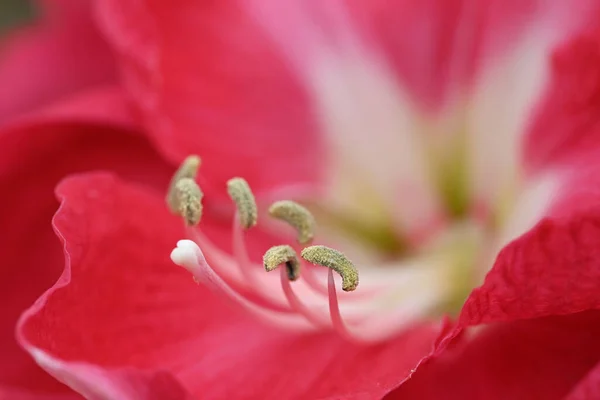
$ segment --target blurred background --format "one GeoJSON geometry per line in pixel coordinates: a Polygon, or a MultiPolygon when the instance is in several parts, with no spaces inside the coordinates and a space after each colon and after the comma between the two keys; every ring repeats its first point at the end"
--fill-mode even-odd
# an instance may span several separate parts
{"type": "Polygon", "coordinates": [[[5,34],[12,29],[24,24],[29,20],[35,18],[35,10],[30,1],[24,0],[0,0],[0,34],[4,35],[5,34]]]}

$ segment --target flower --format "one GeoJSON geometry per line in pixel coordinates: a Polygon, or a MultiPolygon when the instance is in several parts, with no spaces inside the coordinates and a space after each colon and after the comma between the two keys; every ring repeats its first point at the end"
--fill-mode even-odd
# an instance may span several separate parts
{"type": "MultiPolygon", "coordinates": [[[[121,80],[94,87],[84,80],[84,93],[5,126],[0,137],[6,155],[1,169],[9,199],[4,206],[9,238],[5,258],[11,271],[23,271],[7,283],[28,289],[12,295],[6,320],[37,292],[51,279],[63,263],[46,225],[33,235],[24,221],[48,221],[50,190],[58,178],[70,174],[55,189],[61,203],[52,224],[64,248],[64,270],[58,281],[22,314],[17,325],[17,341],[43,369],[86,398],[151,399],[224,398],[422,398],[536,398],[585,397],[596,384],[599,258],[597,136],[599,41],[594,1],[560,4],[552,2],[416,1],[349,3],[251,1],[241,2],[132,2],[117,0],[96,3],[97,20],[120,65],[121,80]],[[163,200],[169,176],[183,159],[185,170],[170,188],[171,207],[191,225],[170,214],[163,200]],[[288,225],[269,220],[269,213],[298,227],[300,246],[288,225]],[[268,270],[286,262],[279,275],[256,266],[264,254],[268,270]],[[340,273],[345,294],[326,265],[340,273]],[[114,171],[73,174],[98,167],[114,171]],[[193,273],[199,285],[169,258],[193,273]],[[456,312],[456,322],[444,316],[456,312]]],[[[73,396],[66,389],[46,386],[25,373],[2,379],[7,388],[24,387],[36,394],[73,396]]]]}

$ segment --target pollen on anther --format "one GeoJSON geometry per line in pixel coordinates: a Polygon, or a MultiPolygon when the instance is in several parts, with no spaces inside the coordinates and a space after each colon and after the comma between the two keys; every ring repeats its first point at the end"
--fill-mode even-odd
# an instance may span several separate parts
{"type": "Polygon", "coordinates": [[[254,196],[246,180],[242,178],[237,177],[230,179],[227,183],[227,189],[230,196],[235,203],[240,217],[240,221],[244,229],[248,229],[256,225],[258,216],[257,207],[254,196]]]}
{"type": "Polygon", "coordinates": [[[184,178],[179,180],[175,186],[174,192],[177,200],[178,210],[178,214],[183,217],[187,225],[193,226],[199,224],[202,214],[202,200],[203,194],[200,188],[194,180],[190,178],[184,178]]]}
{"type": "Polygon", "coordinates": [[[177,183],[182,179],[187,178],[194,179],[196,176],[201,163],[200,157],[196,155],[190,155],[184,160],[171,179],[167,193],[166,200],[167,205],[172,213],[179,214],[179,205],[175,188],[177,183]]]}
{"type": "Polygon", "coordinates": [[[295,228],[298,234],[297,239],[300,244],[308,244],[313,240],[316,223],[314,218],[310,211],[301,205],[291,200],[284,200],[282,201],[278,201],[272,204],[269,209],[269,214],[273,217],[282,220],[286,222],[295,228]]]}
{"type": "Polygon", "coordinates": [[[354,291],[358,285],[359,281],[358,272],[353,264],[343,253],[325,246],[319,245],[304,248],[301,253],[301,257],[310,263],[327,267],[337,272],[342,278],[342,289],[345,291],[354,291]]]}
{"type": "Polygon", "coordinates": [[[289,280],[294,281],[298,279],[300,275],[300,263],[296,253],[291,246],[287,245],[272,246],[263,256],[263,263],[266,271],[270,272],[275,269],[280,265],[285,264],[286,269],[289,280]]]}

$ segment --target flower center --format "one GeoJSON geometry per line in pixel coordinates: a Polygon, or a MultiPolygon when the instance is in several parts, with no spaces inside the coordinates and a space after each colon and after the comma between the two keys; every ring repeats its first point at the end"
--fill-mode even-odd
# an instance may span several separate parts
{"type": "MultiPolygon", "coordinates": [[[[344,197],[341,201],[331,200],[309,203],[319,223],[320,238],[350,256],[359,267],[366,281],[372,274],[379,275],[386,273],[396,276],[399,281],[415,279],[415,285],[422,285],[420,290],[429,291],[438,289],[434,306],[429,303],[414,305],[425,317],[450,312],[458,312],[469,293],[481,280],[491,265],[495,251],[499,249],[500,237],[510,210],[515,206],[516,186],[503,187],[492,197],[480,197],[473,187],[469,137],[464,123],[458,118],[454,124],[446,120],[437,122],[442,127],[453,126],[453,133],[444,135],[430,120],[419,125],[424,132],[418,132],[421,140],[415,144],[415,150],[425,162],[423,176],[431,190],[411,192],[410,187],[385,191],[370,190],[368,173],[351,175],[351,182],[338,186],[348,190],[334,193],[335,197],[344,197]],[[411,206],[416,205],[418,210],[420,202],[433,205],[434,211],[407,223],[396,215],[396,210],[410,214],[411,206]],[[382,192],[400,192],[399,196],[391,201],[383,196],[378,196],[382,192]],[[414,273],[418,268],[429,281],[414,273]],[[342,203],[347,207],[335,207],[342,203]]],[[[396,287],[399,292],[407,290],[400,284],[396,287]]]]}
{"type": "MultiPolygon", "coordinates": [[[[458,309],[474,284],[474,266],[479,262],[489,234],[484,225],[469,213],[461,185],[439,186],[439,191],[452,218],[428,229],[423,238],[411,231],[397,229],[385,208],[373,206],[379,203],[376,196],[359,198],[371,212],[369,218],[336,210],[327,203],[306,203],[307,207],[290,200],[278,200],[271,204],[268,213],[272,220],[279,220],[294,228],[297,234],[296,244],[289,242],[265,249],[262,265],[250,258],[246,245],[246,230],[269,228],[254,227],[263,218],[250,187],[243,178],[232,178],[226,187],[237,210],[233,219],[232,254],[215,246],[203,232],[200,222],[203,194],[194,179],[200,163],[197,156],[187,158],[173,178],[167,197],[169,208],[185,220],[189,239],[180,241],[171,255],[173,261],[191,272],[195,280],[206,284],[231,298],[259,317],[286,329],[303,330],[333,329],[348,339],[366,341],[382,340],[396,333],[415,320],[458,309]],[[359,277],[356,265],[361,272],[360,290],[352,293],[358,286],[359,277]],[[267,273],[279,268],[280,277],[267,273]],[[310,245],[314,238],[325,245],[310,245]]],[[[445,168],[451,182],[462,179],[460,168],[454,171],[445,168]]]]}
{"type": "MultiPolygon", "coordinates": [[[[396,259],[407,255],[409,251],[409,246],[402,234],[395,229],[389,217],[385,215],[385,210],[381,209],[381,218],[366,218],[349,213],[337,211],[326,204],[322,204],[315,202],[309,202],[309,207],[313,212],[319,222],[319,226],[324,232],[324,236],[335,237],[339,237],[353,246],[366,250],[370,253],[374,252],[387,259],[396,259]]],[[[363,207],[369,207],[368,203],[363,207]]]]}

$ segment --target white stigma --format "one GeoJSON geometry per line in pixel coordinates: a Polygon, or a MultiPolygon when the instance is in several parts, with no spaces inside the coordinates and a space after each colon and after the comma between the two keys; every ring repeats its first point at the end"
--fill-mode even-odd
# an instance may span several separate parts
{"type": "Polygon", "coordinates": [[[177,243],[177,247],[173,249],[170,255],[171,260],[176,264],[184,268],[194,275],[194,277],[201,277],[201,265],[206,265],[206,261],[202,252],[198,245],[194,242],[190,240],[179,240],[177,243]]]}

